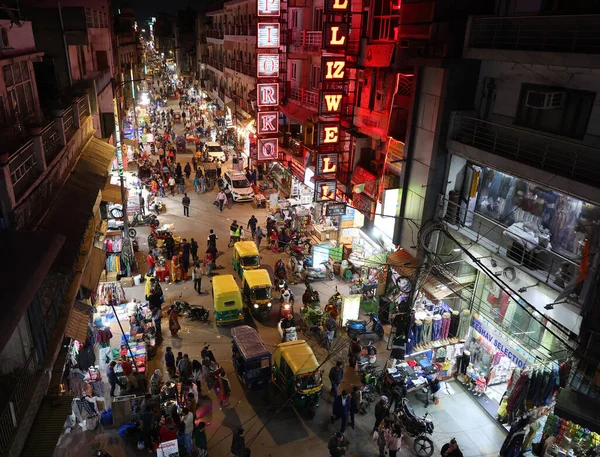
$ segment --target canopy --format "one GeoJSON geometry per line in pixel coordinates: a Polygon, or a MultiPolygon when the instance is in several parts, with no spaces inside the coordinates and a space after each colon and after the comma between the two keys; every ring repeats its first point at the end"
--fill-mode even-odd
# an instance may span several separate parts
{"type": "Polygon", "coordinates": [[[261,358],[271,355],[265,344],[256,330],[246,325],[236,327],[231,330],[231,334],[234,342],[238,348],[243,357],[247,360],[260,357],[261,358]]]}
{"type": "Polygon", "coordinates": [[[277,345],[276,353],[279,352],[280,357],[283,357],[295,375],[313,373],[319,368],[319,364],[310,346],[303,339],[291,342],[281,343],[277,345]]]}
{"type": "Polygon", "coordinates": [[[233,276],[234,275],[217,275],[212,278],[213,288],[213,292],[214,298],[223,297],[229,294],[233,294],[235,293],[240,294],[240,290],[233,276]]]}
{"type": "Polygon", "coordinates": [[[235,243],[235,248],[239,255],[243,257],[250,256],[258,256],[259,254],[256,244],[252,241],[242,241],[235,243]]]}
{"type": "Polygon", "coordinates": [[[255,287],[264,286],[271,287],[272,285],[270,276],[267,270],[263,269],[257,269],[255,270],[249,270],[244,272],[244,281],[246,281],[250,287],[255,287]]]}

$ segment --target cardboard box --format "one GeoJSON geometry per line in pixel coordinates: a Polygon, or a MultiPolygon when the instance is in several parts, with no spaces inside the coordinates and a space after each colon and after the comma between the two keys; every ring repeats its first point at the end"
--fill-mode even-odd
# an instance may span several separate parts
{"type": "Polygon", "coordinates": [[[117,281],[117,273],[115,272],[110,272],[106,274],[107,281],[105,282],[113,282],[117,281]]]}
{"type": "Polygon", "coordinates": [[[122,286],[125,287],[133,287],[133,278],[131,277],[122,277],[120,280],[122,286]]]}

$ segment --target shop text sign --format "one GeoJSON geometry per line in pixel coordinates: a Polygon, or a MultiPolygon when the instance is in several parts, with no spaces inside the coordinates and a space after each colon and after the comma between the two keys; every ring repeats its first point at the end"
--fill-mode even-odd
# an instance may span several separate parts
{"type": "Polygon", "coordinates": [[[325,116],[332,115],[336,115],[341,113],[342,109],[342,103],[343,93],[339,92],[327,91],[321,91],[320,110],[320,114],[325,116]]]}
{"type": "Polygon", "coordinates": [[[349,13],[351,5],[350,0],[325,0],[325,13],[349,13]]]}
{"type": "Polygon", "coordinates": [[[327,81],[337,81],[345,79],[346,65],[345,58],[341,57],[322,57],[322,80],[327,81]]]}
{"type": "Polygon", "coordinates": [[[262,139],[258,139],[257,158],[259,160],[276,160],[278,156],[278,138],[264,138],[262,139]]]}
{"type": "Polygon", "coordinates": [[[346,212],[346,203],[331,203],[333,204],[328,204],[326,207],[326,215],[327,217],[336,216],[344,216],[346,212]]]}
{"type": "Polygon", "coordinates": [[[272,17],[278,17],[280,14],[280,0],[258,0],[258,15],[263,17],[267,16],[272,17]]]}
{"type": "Polygon", "coordinates": [[[340,129],[340,125],[331,123],[320,123],[320,144],[325,145],[333,145],[339,143],[340,129]]]}
{"type": "Polygon", "coordinates": [[[259,107],[271,107],[278,106],[279,102],[279,83],[265,83],[263,84],[257,84],[257,88],[258,104],[259,107]]]}
{"type": "Polygon", "coordinates": [[[339,51],[345,49],[348,41],[349,31],[349,23],[339,23],[326,23],[324,27],[324,35],[325,39],[324,48],[327,50],[335,51],[339,51]]]}
{"type": "Polygon", "coordinates": [[[319,181],[315,182],[315,201],[320,202],[327,201],[331,201],[335,200],[336,188],[337,184],[335,180],[329,180],[327,181],[319,181]]]}
{"type": "Polygon", "coordinates": [[[257,44],[257,48],[278,48],[280,44],[280,23],[259,23],[258,25],[257,44]]]}
{"type": "Polygon", "coordinates": [[[275,78],[279,76],[279,54],[257,54],[257,76],[260,78],[275,78]]]}
{"type": "Polygon", "coordinates": [[[278,111],[271,111],[269,112],[261,112],[257,113],[257,134],[262,135],[278,133],[279,113],[278,111]]]}
{"type": "Polygon", "coordinates": [[[528,361],[526,356],[524,354],[516,352],[503,338],[480,321],[474,317],[472,319],[471,327],[490,343],[500,352],[504,354],[510,361],[514,363],[520,368],[525,367],[528,361]]]}
{"type": "Polygon", "coordinates": [[[320,176],[328,174],[334,174],[337,172],[338,164],[338,153],[317,153],[316,176],[320,176]]]}

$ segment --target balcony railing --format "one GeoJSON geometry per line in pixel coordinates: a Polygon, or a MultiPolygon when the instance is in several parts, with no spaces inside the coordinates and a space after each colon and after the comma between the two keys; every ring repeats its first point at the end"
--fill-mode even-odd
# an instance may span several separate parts
{"type": "Polygon", "coordinates": [[[301,89],[292,89],[290,92],[290,99],[300,102],[300,103],[309,105],[312,107],[318,107],[319,103],[319,92],[312,90],[308,90],[300,88],[301,89]]]}
{"type": "Polygon", "coordinates": [[[235,36],[257,36],[257,24],[245,25],[231,25],[225,26],[224,31],[224,35],[235,36]]]}
{"type": "Polygon", "coordinates": [[[311,51],[315,52],[319,51],[322,47],[322,31],[293,30],[291,36],[291,46],[301,48],[306,51],[311,51]]]}
{"type": "Polygon", "coordinates": [[[218,60],[213,58],[207,58],[209,59],[205,60],[206,64],[222,72],[224,66],[223,61],[218,60]]]}
{"type": "Polygon", "coordinates": [[[256,77],[256,64],[250,64],[239,61],[231,60],[227,60],[225,64],[226,67],[232,70],[252,77],[256,77]]]}
{"type": "Polygon", "coordinates": [[[600,54],[600,36],[598,32],[600,28],[600,15],[586,15],[576,16],[557,15],[555,16],[498,17],[470,17],[470,30],[467,43],[469,47],[478,48],[508,49],[536,51],[600,54]]]}
{"type": "MultiPolygon", "coordinates": [[[[532,249],[528,249],[532,244],[531,239],[521,238],[516,231],[507,232],[507,227],[477,212],[470,211],[465,207],[443,198],[443,210],[441,216],[450,224],[458,227],[458,231],[473,241],[497,253],[510,262],[530,270],[531,274],[544,283],[556,286],[555,282],[557,273],[561,267],[564,272],[566,263],[571,271],[576,274],[580,265],[572,259],[567,258],[547,248],[537,246],[532,249]]],[[[522,213],[523,219],[529,213],[522,213]]],[[[515,212],[514,218],[521,217],[515,212]]]]}
{"type": "Polygon", "coordinates": [[[10,156],[6,164],[0,166],[0,192],[10,196],[13,207],[58,155],[60,151],[75,134],[82,121],[90,112],[88,95],[84,95],[78,99],[68,108],[60,113],[58,117],[43,128],[34,130],[30,134],[31,138],[10,156]]]}
{"type": "Polygon", "coordinates": [[[536,133],[531,131],[485,121],[459,113],[454,113],[454,117],[449,138],[464,144],[553,173],[596,187],[600,187],[600,149],[587,146],[579,143],[566,141],[536,133]]]}
{"type": "Polygon", "coordinates": [[[235,94],[231,94],[230,97],[234,102],[237,106],[238,106],[243,110],[250,114],[254,114],[254,108],[253,108],[251,103],[247,101],[235,94]]]}
{"type": "Polygon", "coordinates": [[[207,38],[223,39],[224,37],[224,35],[223,30],[215,29],[213,30],[208,30],[206,33],[207,38]]]}

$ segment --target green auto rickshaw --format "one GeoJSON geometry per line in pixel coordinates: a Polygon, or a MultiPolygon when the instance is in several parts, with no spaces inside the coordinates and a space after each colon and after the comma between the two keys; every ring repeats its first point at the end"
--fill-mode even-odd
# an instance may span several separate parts
{"type": "Polygon", "coordinates": [[[212,289],[215,320],[217,325],[224,325],[244,321],[242,295],[233,275],[219,275],[212,278],[212,289]]]}
{"type": "Polygon", "coordinates": [[[284,392],[286,396],[292,396],[293,405],[297,408],[306,412],[307,417],[311,419],[315,416],[323,388],[322,377],[322,372],[311,348],[305,340],[298,340],[278,344],[272,356],[272,384],[284,392]]]}
{"type": "Polygon", "coordinates": [[[267,270],[263,269],[247,270],[242,279],[242,295],[246,306],[253,314],[258,315],[265,316],[270,313],[272,306],[272,287],[270,275],[267,270]]]}
{"type": "Polygon", "coordinates": [[[260,258],[257,246],[253,241],[241,241],[234,244],[233,257],[232,261],[234,270],[239,274],[240,278],[242,278],[245,271],[252,270],[260,268],[260,258]]]}

